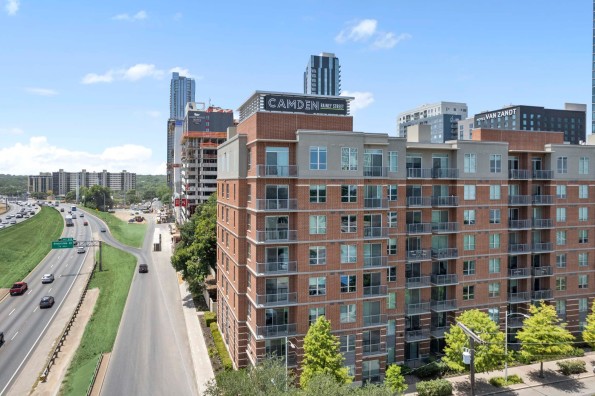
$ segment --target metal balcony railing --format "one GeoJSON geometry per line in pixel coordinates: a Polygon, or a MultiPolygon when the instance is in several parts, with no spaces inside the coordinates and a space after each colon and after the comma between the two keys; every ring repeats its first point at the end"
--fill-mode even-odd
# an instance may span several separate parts
{"type": "Polygon", "coordinates": [[[432,204],[432,198],[430,197],[416,196],[410,196],[408,197],[407,198],[407,206],[412,207],[430,207],[432,204]]]}
{"type": "Polygon", "coordinates": [[[521,169],[510,169],[509,172],[509,179],[515,179],[519,180],[530,179],[531,175],[529,170],[521,169]]]}
{"type": "Polygon", "coordinates": [[[428,168],[408,168],[407,171],[407,178],[432,178],[432,169],[428,168]]]}
{"type": "Polygon", "coordinates": [[[532,270],[532,275],[535,277],[541,277],[552,276],[553,274],[553,268],[550,266],[541,266],[537,267],[533,267],[532,270]]]}
{"type": "Polygon", "coordinates": [[[364,256],[364,268],[376,267],[380,267],[388,265],[387,264],[387,256],[364,256]]]}
{"type": "Polygon", "coordinates": [[[455,179],[459,178],[459,169],[455,168],[435,168],[433,169],[432,170],[432,174],[433,178],[442,179],[455,179]]]}
{"type": "Polygon", "coordinates": [[[431,336],[435,338],[444,338],[446,332],[450,330],[450,326],[444,326],[440,327],[432,327],[430,331],[431,331],[431,336]]]}
{"type": "Polygon", "coordinates": [[[534,170],[533,173],[533,179],[552,179],[553,177],[553,171],[551,170],[534,170]]]}
{"type": "Polygon", "coordinates": [[[551,219],[533,219],[533,228],[552,228],[553,226],[553,220],[551,219]]]}
{"type": "Polygon", "coordinates": [[[297,199],[256,199],[256,209],[259,210],[282,211],[289,210],[293,210],[297,209],[297,199]]]}
{"type": "Polygon", "coordinates": [[[429,249],[419,249],[417,250],[407,250],[406,252],[406,256],[407,260],[411,262],[418,261],[428,260],[431,259],[431,250],[429,249]]]}
{"type": "Polygon", "coordinates": [[[553,204],[553,195],[535,195],[532,197],[532,201],[534,205],[548,205],[553,204]]]}
{"type": "Polygon", "coordinates": [[[526,318],[518,315],[513,315],[513,317],[509,317],[508,320],[508,327],[511,328],[522,328],[523,326],[523,322],[525,319],[526,318]]]}
{"type": "Polygon", "coordinates": [[[431,310],[435,312],[443,312],[457,310],[457,300],[455,299],[451,299],[449,300],[443,300],[439,301],[433,300],[431,302],[431,310]]]}
{"type": "Polygon", "coordinates": [[[406,277],[406,288],[409,289],[415,289],[419,288],[430,287],[431,285],[431,277],[429,276],[419,276],[415,277],[406,277]]]}
{"type": "Polygon", "coordinates": [[[256,238],[258,242],[274,242],[293,241],[297,240],[297,230],[269,230],[267,231],[256,231],[256,238]]]}
{"type": "Polygon", "coordinates": [[[545,252],[552,251],[553,249],[553,243],[549,242],[541,242],[539,243],[534,243],[532,247],[533,252],[545,252]]]}
{"type": "Polygon", "coordinates": [[[297,261],[284,261],[282,262],[274,262],[256,263],[257,273],[262,274],[280,274],[293,272],[297,271],[297,261]]]}
{"type": "Polygon", "coordinates": [[[363,295],[366,296],[380,296],[387,295],[387,286],[385,285],[374,285],[372,286],[367,286],[363,287],[363,295]]]}
{"type": "Polygon", "coordinates": [[[386,177],[387,175],[388,168],[383,166],[364,166],[364,176],[367,177],[386,177]]]}
{"type": "Polygon", "coordinates": [[[432,224],[430,223],[410,223],[412,224],[407,224],[407,233],[412,234],[424,234],[431,233],[432,231],[432,224]]]}
{"type": "Polygon", "coordinates": [[[440,206],[449,207],[459,206],[459,201],[457,196],[432,196],[431,198],[431,202],[432,206],[435,206],[442,207],[440,206]]]}
{"type": "Polygon", "coordinates": [[[531,301],[531,293],[529,292],[518,292],[516,293],[508,293],[508,302],[511,303],[520,303],[527,302],[531,301]]]}
{"type": "Polygon", "coordinates": [[[444,274],[440,275],[436,274],[432,274],[431,277],[431,283],[435,285],[443,286],[450,285],[455,285],[459,283],[457,274],[444,274]]]}
{"type": "Polygon", "coordinates": [[[386,344],[384,343],[364,343],[363,346],[363,354],[366,355],[371,355],[382,354],[386,353],[386,344]]]}
{"type": "Polygon", "coordinates": [[[418,303],[411,303],[406,305],[406,314],[409,315],[418,315],[423,314],[430,313],[430,302],[420,302],[418,303]]]}
{"type": "Polygon", "coordinates": [[[508,273],[508,277],[514,279],[523,278],[527,278],[531,276],[531,273],[529,268],[512,268],[514,269],[509,269],[508,273]]]}
{"type": "Polygon", "coordinates": [[[389,229],[385,227],[364,227],[364,238],[387,238],[388,236],[388,231],[389,229]]]}
{"type": "Polygon", "coordinates": [[[532,223],[530,219],[525,219],[521,220],[509,220],[509,228],[512,229],[526,229],[531,228],[532,223]]]}
{"type": "Polygon", "coordinates": [[[286,293],[267,294],[261,295],[257,295],[257,304],[264,306],[274,306],[285,305],[297,302],[297,292],[288,292],[286,293]]]}
{"type": "Polygon", "coordinates": [[[431,333],[430,334],[430,329],[416,329],[414,330],[405,330],[405,341],[408,342],[414,342],[419,341],[426,340],[430,339],[431,333]]]}
{"type": "Polygon", "coordinates": [[[298,177],[298,165],[289,165],[285,166],[275,165],[257,165],[257,176],[262,177],[298,177]]]}
{"type": "Polygon", "coordinates": [[[432,224],[432,232],[437,233],[447,233],[458,232],[459,230],[459,223],[455,222],[438,222],[434,223],[430,223],[432,224]]]}
{"type": "Polygon", "coordinates": [[[374,315],[364,315],[363,318],[363,325],[368,327],[373,326],[384,326],[388,323],[387,314],[376,314],[374,315]]]}
{"type": "Polygon", "coordinates": [[[530,248],[529,244],[519,243],[512,243],[514,244],[509,244],[508,248],[508,252],[514,254],[530,253],[530,248]]]}
{"type": "Polygon", "coordinates": [[[552,290],[548,289],[544,289],[544,290],[533,291],[531,295],[531,299],[534,300],[546,300],[553,299],[553,294],[552,290]]]}
{"type": "Polygon", "coordinates": [[[379,198],[364,198],[364,208],[368,208],[371,209],[375,208],[384,209],[388,208],[388,201],[387,199],[379,198]]]}
{"type": "Polygon", "coordinates": [[[257,336],[266,338],[269,337],[273,337],[288,336],[296,334],[297,330],[297,323],[292,323],[290,324],[273,325],[263,326],[257,326],[257,336]]]}
{"type": "Polygon", "coordinates": [[[527,205],[531,204],[531,196],[527,195],[510,195],[508,198],[508,203],[511,205],[527,205]]]}
{"type": "Polygon", "coordinates": [[[442,248],[438,249],[432,248],[432,258],[435,259],[441,260],[446,259],[453,259],[458,257],[458,249],[456,248],[442,248]]]}

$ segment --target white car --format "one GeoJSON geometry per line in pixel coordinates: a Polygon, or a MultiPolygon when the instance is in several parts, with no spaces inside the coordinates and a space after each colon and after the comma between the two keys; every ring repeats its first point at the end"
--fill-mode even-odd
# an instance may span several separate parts
{"type": "Polygon", "coordinates": [[[42,277],[41,282],[42,280],[42,284],[48,283],[52,283],[54,280],[54,275],[52,274],[44,274],[42,277]]]}

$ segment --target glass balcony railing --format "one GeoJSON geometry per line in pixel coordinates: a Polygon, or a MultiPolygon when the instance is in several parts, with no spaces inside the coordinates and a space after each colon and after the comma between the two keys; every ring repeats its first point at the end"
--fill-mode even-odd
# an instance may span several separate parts
{"type": "Polygon", "coordinates": [[[297,177],[298,173],[298,167],[295,165],[287,165],[283,166],[279,165],[257,165],[257,176],[262,177],[297,177]]]}
{"type": "Polygon", "coordinates": [[[430,329],[416,329],[414,330],[405,330],[405,341],[408,342],[414,342],[419,341],[426,340],[430,339],[431,333],[430,334],[430,329]]]}
{"type": "Polygon", "coordinates": [[[383,326],[387,325],[388,320],[387,318],[387,314],[375,314],[373,315],[364,315],[363,318],[363,325],[368,327],[375,326],[383,326]]]}
{"type": "Polygon", "coordinates": [[[532,275],[535,277],[542,277],[553,276],[553,268],[550,266],[545,266],[533,267],[532,270],[532,275]]]}
{"type": "Polygon", "coordinates": [[[508,245],[508,252],[513,254],[517,254],[530,253],[531,251],[529,244],[517,243],[513,243],[508,245]]]}
{"type": "Polygon", "coordinates": [[[432,169],[426,168],[408,168],[407,171],[407,178],[432,178],[432,169]]]}
{"type": "Polygon", "coordinates": [[[267,294],[261,295],[257,295],[257,304],[265,306],[274,306],[285,305],[297,302],[297,292],[284,292],[286,293],[267,294]]]}
{"type": "Polygon", "coordinates": [[[459,230],[459,223],[455,222],[434,222],[436,223],[431,223],[432,225],[432,232],[437,233],[449,233],[458,232],[459,230]]]}
{"type": "Polygon", "coordinates": [[[552,179],[553,177],[553,171],[551,170],[534,170],[533,173],[533,179],[552,179]]]}
{"type": "Polygon", "coordinates": [[[459,169],[455,168],[435,168],[433,169],[432,170],[432,174],[433,178],[442,179],[455,179],[459,178],[459,169]]]}
{"type": "Polygon", "coordinates": [[[271,337],[277,337],[288,336],[293,335],[297,333],[297,323],[292,323],[290,324],[271,325],[263,326],[257,326],[257,335],[264,338],[271,337]]]}
{"type": "Polygon", "coordinates": [[[256,209],[259,210],[278,211],[293,210],[297,209],[297,199],[258,199],[256,202],[256,209]]]}
{"type": "Polygon", "coordinates": [[[548,289],[544,289],[544,290],[533,291],[531,295],[531,299],[534,300],[546,300],[553,299],[553,294],[552,290],[548,289]]]}
{"type": "Polygon", "coordinates": [[[522,303],[531,301],[531,293],[527,291],[527,292],[508,293],[508,302],[511,303],[522,303]]]}
{"type": "Polygon", "coordinates": [[[384,343],[363,343],[363,354],[366,355],[371,355],[382,354],[386,353],[386,344],[384,343]]]}
{"type": "Polygon", "coordinates": [[[431,277],[429,276],[415,276],[413,277],[406,277],[406,288],[409,289],[415,289],[429,287],[431,286],[431,277]]]}
{"type": "Polygon", "coordinates": [[[258,242],[276,242],[293,241],[297,240],[297,230],[269,230],[265,231],[256,231],[256,238],[258,242]]]}
{"type": "Polygon", "coordinates": [[[552,228],[553,226],[553,220],[551,219],[533,219],[533,228],[552,228]]]}
{"type": "Polygon", "coordinates": [[[508,198],[508,203],[511,205],[527,205],[531,204],[531,196],[527,195],[510,195],[508,198]]]}
{"type": "Polygon", "coordinates": [[[387,265],[387,261],[388,257],[386,256],[364,256],[364,268],[378,267],[382,267],[387,265]]]}
{"type": "Polygon", "coordinates": [[[534,253],[541,252],[546,252],[553,251],[553,243],[549,242],[541,242],[539,243],[533,243],[532,250],[534,253]]]}
{"type": "Polygon", "coordinates": [[[373,209],[374,208],[384,209],[388,208],[388,201],[387,199],[379,198],[364,198],[364,207],[367,208],[373,209]]]}
{"type": "Polygon", "coordinates": [[[417,303],[412,303],[406,304],[406,314],[410,316],[413,315],[417,315],[429,313],[431,312],[430,307],[430,302],[419,302],[417,303]]]}
{"type": "Polygon", "coordinates": [[[535,195],[532,197],[532,201],[534,205],[549,205],[553,204],[553,196],[551,195],[535,195]]]}
{"type": "Polygon", "coordinates": [[[364,176],[367,177],[386,177],[387,175],[388,168],[387,167],[379,166],[364,166],[364,176]]]}
{"type": "Polygon", "coordinates": [[[424,234],[431,233],[432,231],[432,223],[410,223],[412,224],[407,224],[407,233],[412,234],[424,234]]]}
{"type": "Polygon", "coordinates": [[[412,196],[408,197],[407,198],[407,206],[412,207],[430,207],[432,204],[432,197],[412,196]]]}
{"type": "Polygon", "coordinates": [[[367,297],[370,296],[380,296],[387,295],[387,286],[385,285],[375,285],[371,286],[364,286],[363,289],[363,295],[367,297]]]}
{"type": "Polygon", "coordinates": [[[509,220],[509,228],[512,229],[526,229],[531,228],[532,223],[530,219],[524,219],[520,220],[509,220]]]}
{"type": "Polygon", "coordinates": [[[514,268],[508,270],[508,277],[513,279],[526,278],[530,277],[531,276],[531,272],[529,268],[514,268]]]}
{"type": "Polygon", "coordinates": [[[439,301],[433,300],[431,302],[431,310],[435,312],[441,312],[452,311],[457,310],[457,300],[455,299],[452,299],[448,300],[443,300],[439,301]]]}
{"type": "Polygon", "coordinates": [[[436,274],[432,274],[431,277],[431,283],[435,285],[442,286],[451,285],[455,285],[459,283],[457,274],[444,274],[440,275],[436,274]]]}
{"type": "Polygon", "coordinates": [[[459,202],[458,197],[456,196],[432,196],[431,198],[431,202],[432,206],[443,207],[453,207],[458,206],[459,202]]]}
{"type": "Polygon", "coordinates": [[[384,238],[388,237],[388,228],[384,227],[364,227],[364,238],[384,238]]]}
{"type": "Polygon", "coordinates": [[[510,169],[509,172],[509,179],[524,180],[529,179],[531,178],[531,174],[529,170],[521,169],[510,169]]]}
{"type": "Polygon", "coordinates": [[[297,271],[297,261],[283,261],[281,262],[274,262],[256,263],[257,273],[262,274],[277,274],[288,273],[297,271]]]}
{"type": "Polygon", "coordinates": [[[454,259],[458,257],[458,249],[456,248],[432,248],[432,258],[435,259],[439,260],[448,259],[454,259]]]}
{"type": "Polygon", "coordinates": [[[409,262],[422,261],[431,259],[431,250],[429,249],[419,249],[417,250],[407,250],[406,253],[406,257],[409,262]]]}

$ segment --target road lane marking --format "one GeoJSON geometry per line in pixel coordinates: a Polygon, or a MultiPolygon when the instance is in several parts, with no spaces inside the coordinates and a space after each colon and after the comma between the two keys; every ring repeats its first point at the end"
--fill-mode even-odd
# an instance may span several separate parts
{"type": "Polygon", "coordinates": [[[52,288],[51,287],[48,291],[48,293],[51,292],[52,288]]]}
{"type": "Polygon", "coordinates": [[[53,268],[54,265],[52,264],[50,268],[53,268]]]}
{"type": "Polygon", "coordinates": [[[15,339],[14,338],[18,335],[19,331],[17,331],[13,337],[12,336],[11,341],[15,339]]]}
{"type": "Polygon", "coordinates": [[[9,317],[16,309],[16,308],[12,310],[9,314],[9,317]]]}
{"type": "Polygon", "coordinates": [[[40,307],[36,307],[33,312],[37,312],[35,311],[40,307]]]}
{"type": "Polygon", "coordinates": [[[32,289],[26,294],[31,294],[33,290],[32,289]]]}

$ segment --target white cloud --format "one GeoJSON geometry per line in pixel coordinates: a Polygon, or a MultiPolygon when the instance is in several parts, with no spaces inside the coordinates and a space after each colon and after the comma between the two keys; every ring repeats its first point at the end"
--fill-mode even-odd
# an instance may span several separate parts
{"type": "Polygon", "coordinates": [[[73,172],[83,169],[90,171],[101,171],[105,169],[111,172],[117,172],[123,170],[144,174],[165,173],[165,166],[154,160],[152,150],[143,146],[132,144],[127,144],[111,147],[98,154],[85,151],[79,151],[50,144],[47,137],[43,136],[30,137],[29,142],[17,143],[10,147],[0,148],[0,168],[6,173],[19,175],[28,174],[33,175],[42,172],[56,171],[61,168],[73,172]]]}
{"type": "Polygon", "coordinates": [[[21,135],[25,132],[22,129],[18,128],[0,128],[0,136],[20,135],[21,135]]]}
{"type": "Polygon", "coordinates": [[[158,79],[164,76],[164,71],[156,68],[156,66],[152,64],[137,64],[126,69],[113,69],[109,70],[103,74],[89,73],[83,77],[81,84],[110,83],[116,80],[137,81],[144,78],[151,77],[158,79]]]}
{"type": "Polygon", "coordinates": [[[29,93],[41,96],[54,96],[58,95],[58,92],[52,89],[40,88],[28,87],[30,88],[25,88],[25,91],[29,93]]]}
{"type": "Polygon", "coordinates": [[[374,101],[373,93],[369,92],[349,91],[342,91],[341,96],[348,96],[356,98],[350,103],[350,109],[351,115],[358,111],[371,105],[374,101]]]}
{"type": "Polygon", "coordinates": [[[386,33],[382,33],[378,34],[372,46],[373,48],[378,49],[388,49],[392,48],[402,41],[407,40],[412,38],[411,34],[405,33],[398,35],[398,36],[391,32],[386,33]]]}
{"type": "Polygon", "coordinates": [[[377,20],[371,19],[365,19],[356,23],[351,23],[351,25],[345,29],[342,30],[335,38],[336,42],[343,43],[347,41],[362,41],[366,40],[372,36],[376,32],[377,24],[377,20]]]}
{"type": "Polygon", "coordinates": [[[113,73],[112,71],[108,71],[108,72],[102,75],[101,75],[94,73],[89,73],[84,76],[82,80],[82,84],[108,83],[111,83],[113,80],[113,73]]]}
{"type": "Polygon", "coordinates": [[[7,13],[11,16],[16,15],[17,11],[19,10],[20,4],[20,0],[7,0],[6,3],[5,8],[7,13]]]}
{"type": "Polygon", "coordinates": [[[146,114],[151,117],[153,118],[157,118],[161,116],[161,112],[159,111],[146,111],[146,114]]]}
{"type": "Polygon", "coordinates": [[[118,14],[111,18],[114,20],[131,21],[133,21],[132,22],[145,19],[148,18],[148,14],[143,10],[140,11],[135,14],[131,15],[130,15],[126,13],[120,14],[118,14]]]}
{"type": "Polygon", "coordinates": [[[170,69],[169,72],[170,74],[174,72],[176,72],[185,77],[193,78],[193,77],[189,71],[189,69],[177,66],[175,67],[170,69]]]}

